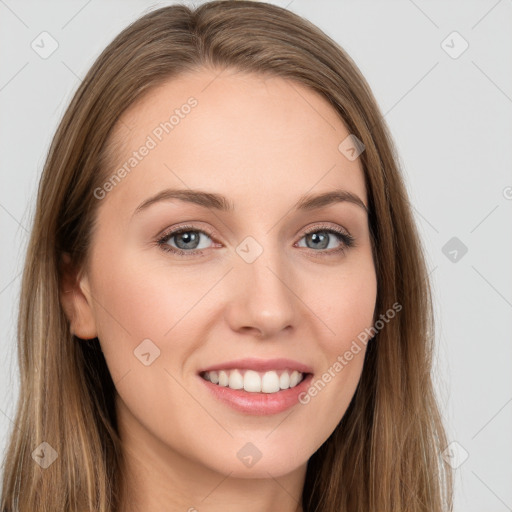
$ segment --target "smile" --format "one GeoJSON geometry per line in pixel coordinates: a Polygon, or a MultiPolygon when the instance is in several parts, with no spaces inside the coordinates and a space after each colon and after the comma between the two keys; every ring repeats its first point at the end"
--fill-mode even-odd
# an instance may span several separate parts
{"type": "Polygon", "coordinates": [[[313,367],[308,364],[287,358],[274,358],[270,359],[252,358],[245,358],[221,362],[200,369],[196,375],[208,393],[218,401],[240,413],[260,416],[277,414],[299,404],[299,396],[307,390],[313,378],[313,367]]]}
{"type": "Polygon", "coordinates": [[[222,387],[227,387],[234,390],[242,390],[252,393],[276,393],[282,390],[293,388],[299,384],[304,378],[305,374],[296,370],[289,369],[260,372],[252,370],[234,369],[227,369],[218,371],[209,371],[201,373],[202,378],[212,383],[222,387]]]}

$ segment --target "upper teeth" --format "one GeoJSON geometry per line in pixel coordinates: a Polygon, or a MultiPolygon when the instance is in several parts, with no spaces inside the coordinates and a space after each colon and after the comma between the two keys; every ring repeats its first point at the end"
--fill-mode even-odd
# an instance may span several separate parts
{"type": "Polygon", "coordinates": [[[304,375],[296,370],[291,371],[287,370],[282,371],[279,376],[277,371],[258,372],[251,370],[244,370],[234,369],[232,370],[209,371],[202,374],[203,378],[215,384],[233,389],[243,389],[249,392],[255,392],[274,393],[284,389],[293,388],[302,381],[304,375]]]}

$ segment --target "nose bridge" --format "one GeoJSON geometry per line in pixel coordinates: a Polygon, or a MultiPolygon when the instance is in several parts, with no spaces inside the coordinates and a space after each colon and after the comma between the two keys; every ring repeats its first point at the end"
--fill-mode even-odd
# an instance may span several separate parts
{"type": "Polygon", "coordinates": [[[266,335],[274,334],[287,327],[294,324],[294,319],[296,304],[293,291],[293,274],[287,264],[283,248],[279,246],[278,241],[272,243],[273,237],[270,235],[265,237],[262,243],[251,237],[244,239],[236,249],[237,256],[233,275],[235,290],[232,296],[231,313],[230,319],[234,328],[254,328],[266,335]]]}

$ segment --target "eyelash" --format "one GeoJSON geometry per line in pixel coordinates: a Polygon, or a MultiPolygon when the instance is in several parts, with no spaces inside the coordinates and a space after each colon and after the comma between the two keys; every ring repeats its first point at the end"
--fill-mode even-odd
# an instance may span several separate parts
{"type": "MultiPolygon", "coordinates": [[[[355,239],[349,234],[335,228],[328,226],[315,226],[314,228],[304,233],[301,237],[301,239],[310,234],[320,232],[324,232],[335,235],[338,240],[343,243],[336,249],[317,251],[312,249],[308,249],[314,253],[320,253],[321,256],[331,256],[339,254],[344,254],[347,249],[355,246],[355,239]]],[[[157,240],[157,245],[163,250],[181,256],[186,256],[203,255],[204,250],[194,250],[186,251],[174,248],[166,243],[173,237],[186,232],[195,232],[207,235],[213,240],[214,235],[207,230],[198,229],[193,226],[185,225],[166,233],[157,240]]]]}

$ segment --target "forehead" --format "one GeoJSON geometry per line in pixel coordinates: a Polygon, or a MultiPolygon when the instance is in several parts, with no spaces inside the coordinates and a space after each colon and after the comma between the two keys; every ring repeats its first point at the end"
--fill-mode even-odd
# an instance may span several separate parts
{"type": "Polygon", "coordinates": [[[176,77],[151,90],[124,112],[117,124],[110,141],[112,149],[108,177],[124,166],[128,171],[120,184],[109,194],[112,200],[135,201],[166,187],[198,188],[204,190],[219,191],[233,199],[233,203],[251,204],[251,200],[261,207],[265,202],[291,201],[309,191],[320,192],[330,188],[344,188],[358,194],[367,203],[364,177],[360,160],[350,161],[339,151],[338,146],[350,133],[338,114],[325,98],[301,84],[279,77],[228,71],[201,70],[176,77]]]}

